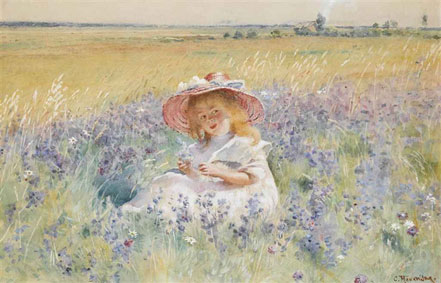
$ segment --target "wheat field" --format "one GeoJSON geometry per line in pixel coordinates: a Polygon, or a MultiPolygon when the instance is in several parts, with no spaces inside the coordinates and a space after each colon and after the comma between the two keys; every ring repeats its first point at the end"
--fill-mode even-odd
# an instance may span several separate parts
{"type": "Polygon", "coordinates": [[[187,81],[195,75],[201,77],[210,72],[223,70],[233,78],[245,79],[250,90],[269,88],[276,84],[286,86],[293,94],[300,95],[316,91],[337,81],[350,80],[356,83],[355,96],[364,96],[369,88],[391,77],[399,79],[398,83],[403,91],[410,89],[432,89],[439,86],[441,73],[440,67],[441,45],[438,40],[413,37],[367,38],[335,38],[295,37],[290,30],[285,30],[285,37],[273,39],[263,32],[258,39],[238,40],[221,38],[225,29],[204,30],[156,29],[85,29],[65,28],[43,29],[1,29],[2,45],[0,52],[1,67],[0,104],[4,110],[14,103],[12,111],[1,111],[0,121],[5,125],[25,113],[28,120],[20,124],[41,123],[52,117],[54,112],[70,111],[74,115],[81,115],[89,111],[104,109],[109,102],[122,103],[133,101],[150,92],[157,96],[173,95],[180,81],[187,81]],[[50,92],[53,82],[63,75],[63,84],[56,97],[50,92]],[[34,107],[43,105],[50,99],[57,101],[45,107],[34,107]]]}

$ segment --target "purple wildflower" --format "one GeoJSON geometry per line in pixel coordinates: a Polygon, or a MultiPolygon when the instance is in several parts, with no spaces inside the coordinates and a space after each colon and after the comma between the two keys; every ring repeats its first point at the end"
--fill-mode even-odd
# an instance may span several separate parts
{"type": "Polygon", "coordinates": [[[397,213],[397,218],[402,221],[406,220],[408,217],[408,213],[406,212],[399,212],[401,213],[397,213]]]}
{"type": "Polygon", "coordinates": [[[302,280],[303,278],[303,273],[300,271],[295,271],[292,276],[292,278],[296,281],[302,280]]]}
{"type": "Polygon", "coordinates": [[[407,231],[407,234],[411,235],[412,237],[416,235],[418,232],[419,231],[417,227],[415,226],[411,226],[413,227],[409,227],[407,231]]]}
{"type": "Polygon", "coordinates": [[[354,280],[354,283],[367,283],[368,281],[368,280],[367,276],[363,275],[364,274],[360,274],[356,276],[354,280]]]}

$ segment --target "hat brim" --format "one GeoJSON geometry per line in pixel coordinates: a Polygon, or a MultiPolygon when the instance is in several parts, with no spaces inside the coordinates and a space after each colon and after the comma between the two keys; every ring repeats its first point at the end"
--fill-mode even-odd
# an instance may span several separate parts
{"type": "Polygon", "coordinates": [[[180,92],[176,95],[168,99],[163,105],[163,115],[165,123],[170,127],[175,130],[182,133],[189,133],[190,128],[186,113],[188,101],[190,97],[221,90],[236,96],[239,104],[246,112],[248,115],[248,122],[253,125],[262,122],[264,118],[264,109],[262,104],[259,99],[252,95],[240,90],[232,88],[219,86],[201,87],[187,90],[180,92]]]}

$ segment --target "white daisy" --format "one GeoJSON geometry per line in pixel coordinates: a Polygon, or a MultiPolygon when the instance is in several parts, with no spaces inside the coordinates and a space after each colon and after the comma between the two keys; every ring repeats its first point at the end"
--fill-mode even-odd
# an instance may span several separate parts
{"type": "Polygon", "coordinates": [[[391,224],[391,229],[393,233],[394,233],[400,229],[400,225],[398,223],[395,223],[391,224]]]}
{"type": "Polygon", "coordinates": [[[431,217],[430,213],[426,212],[422,214],[421,213],[421,217],[423,221],[429,220],[431,217]]]}
{"type": "Polygon", "coordinates": [[[321,95],[326,93],[326,87],[324,87],[320,88],[318,91],[317,89],[317,94],[321,95]]]}
{"type": "Polygon", "coordinates": [[[33,171],[29,170],[25,170],[24,173],[25,177],[28,177],[33,176],[33,171]]]}
{"type": "Polygon", "coordinates": [[[68,142],[70,143],[68,144],[75,145],[77,143],[77,139],[75,137],[71,137],[72,138],[69,138],[68,142]]]}
{"type": "Polygon", "coordinates": [[[184,240],[191,245],[195,244],[197,242],[196,239],[190,236],[186,236],[185,235],[184,240]]]}
{"type": "Polygon", "coordinates": [[[436,203],[436,198],[431,194],[429,194],[426,198],[427,201],[430,201],[434,206],[436,203]]]}
{"type": "Polygon", "coordinates": [[[88,131],[84,130],[82,132],[84,136],[89,137],[90,135],[90,133],[88,131]]]}
{"type": "Polygon", "coordinates": [[[404,227],[405,225],[408,230],[410,228],[416,225],[412,222],[414,221],[406,220],[405,224],[404,222],[404,227]]]}

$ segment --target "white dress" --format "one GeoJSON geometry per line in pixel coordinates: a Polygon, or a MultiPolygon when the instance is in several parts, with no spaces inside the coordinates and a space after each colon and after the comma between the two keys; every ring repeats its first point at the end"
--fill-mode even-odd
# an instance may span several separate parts
{"type": "Polygon", "coordinates": [[[189,217],[198,219],[214,217],[240,220],[241,215],[248,216],[255,214],[269,214],[274,210],[278,202],[278,191],[267,162],[267,156],[271,148],[271,143],[262,140],[256,145],[251,145],[252,139],[247,137],[240,137],[228,132],[226,135],[213,137],[207,146],[200,144],[189,145],[188,151],[192,157],[191,166],[197,171],[200,163],[211,163],[244,172],[251,176],[253,184],[245,186],[234,185],[226,183],[221,178],[202,176],[191,178],[182,173],[170,172],[164,174],[153,179],[150,189],[139,192],[135,198],[122,208],[129,210],[144,209],[155,210],[165,217],[172,219],[176,219],[180,217],[189,217]]]}

